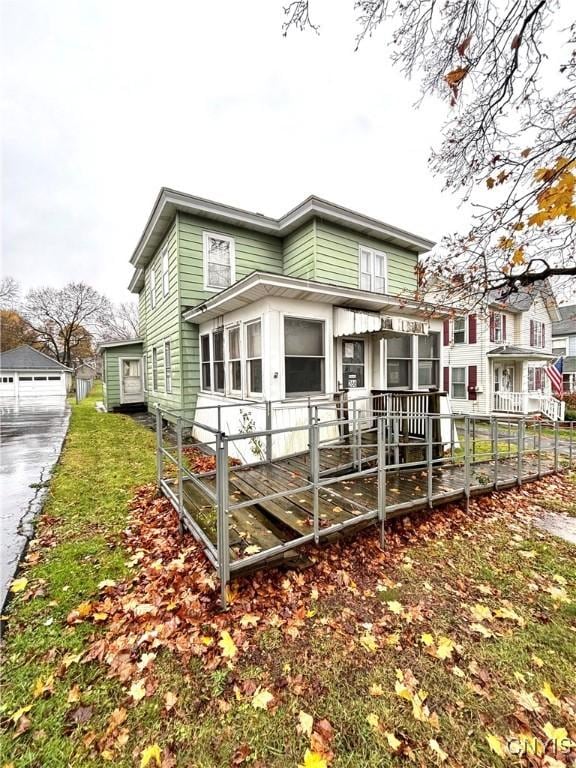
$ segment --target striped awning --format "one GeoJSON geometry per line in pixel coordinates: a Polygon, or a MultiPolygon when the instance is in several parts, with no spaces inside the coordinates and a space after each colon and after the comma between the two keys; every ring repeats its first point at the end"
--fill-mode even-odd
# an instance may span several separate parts
{"type": "Polygon", "coordinates": [[[372,333],[381,333],[385,332],[389,335],[408,334],[427,335],[429,331],[429,323],[420,319],[394,316],[379,313],[340,307],[334,307],[334,337],[358,335],[372,333]]]}

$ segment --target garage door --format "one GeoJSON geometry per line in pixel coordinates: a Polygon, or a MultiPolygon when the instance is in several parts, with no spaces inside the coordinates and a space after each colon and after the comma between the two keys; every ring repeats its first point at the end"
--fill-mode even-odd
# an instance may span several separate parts
{"type": "Polygon", "coordinates": [[[35,399],[40,399],[60,397],[64,397],[66,393],[65,388],[64,376],[60,374],[41,374],[27,375],[23,374],[19,376],[18,387],[18,396],[20,401],[35,399]]]}
{"type": "Polygon", "coordinates": [[[9,375],[0,375],[0,397],[5,398],[9,398],[14,397],[15,393],[15,378],[13,374],[9,375]]]}

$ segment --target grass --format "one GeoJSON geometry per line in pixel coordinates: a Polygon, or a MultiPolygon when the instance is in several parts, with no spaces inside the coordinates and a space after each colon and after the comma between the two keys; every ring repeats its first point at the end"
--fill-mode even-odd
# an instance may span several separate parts
{"type": "MultiPolygon", "coordinates": [[[[106,629],[87,622],[69,627],[65,617],[81,603],[94,597],[100,580],[131,580],[121,535],[128,522],[127,504],[136,486],[154,480],[153,434],[126,417],[99,413],[93,409],[98,390],[74,408],[68,438],[24,573],[33,589],[15,596],[9,610],[7,637],[4,644],[2,762],[18,768],[75,766],[90,767],[106,764],[97,747],[115,707],[127,707],[127,719],[111,763],[118,767],[139,765],[141,749],[157,742],[168,765],[207,768],[229,765],[296,766],[302,762],[309,739],[296,729],[300,710],[333,724],[334,767],[382,767],[412,764],[391,750],[385,734],[390,731],[415,752],[418,764],[437,764],[428,742],[435,738],[453,764],[485,768],[506,764],[489,749],[487,731],[504,736],[517,726],[513,718],[518,691],[538,692],[546,681],[560,699],[573,693],[573,673],[576,666],[576,589],[574,548],[508,516],[495,517],[448,536],[436,524],[443,513],[432,514],[425,536],[412,538],[404,553],[382,565],[382,578],[389,591],[378,591],[376,583],[358,589],[353,583],[306,599],[307,618],[295,636],[287,636],[282,627],[288,615],[269,620],[262,631],[249,633],[235,664],[210,670],[199,657],[183,658],[163,651],[155,661],[156,692],[131,707],[123,684],[106,676],[106,669],[96,662],[76,663],[70,658],[106,629]],[[429,709],[439,714],[439,729],[414,719],[410,703],[393,692],[398,670],[410,670],[428,694],[429,709]],[[477,602],[493,609],[509,604],[523,622],[498,620],[495,637],[484,639],[471,630],[470,610],[477,602]],[[452,639],[457,646],[451,659],[443,661],[426,653],[420,638],[426,632],[452,639]],[[358,637],[381,616],[389,634],[373,654],[358,644],[358,637]],[[267,712],[253,708],[250,693],[258,684],[274,692],[274,705],[267,712]],[[30,724],[21,734],[9,715],[27,704],[30,724]],[[86,722],[77,723],[79,704],[68,701],[74,685],[80,688],[82,706],[90,710],[86,722]],[[53,690],[34,698],[34,687],[54,675],[53,690]],[[554,599],[548,588],[562,584],[570,602],[554,599]],[[163,700],[168,691],[177,694],[177,705],[167,714],[163,700]],[[392,615],[386,605],[392,599],[404,606],[402,615],[392,615]],[[485,673],[482,679],[469,670],[472,662],[485,673]],[[382,727],[374,728],[366,718],[376,714],[382,727]],[[245,763],[240,760],[242,744],[250,751],[245,763]],[[369,695],[371,685],[381,686],[381,695],[369,695]]],[[[525,717],[568,727],[566,710],[539,698],[540,714],[525,717]]],[[[532,490],[528,495],[531,504],[547,501],[532,490]]],[[[347,563],[338,560],[332,567],[344,573],[347,563]]]]}

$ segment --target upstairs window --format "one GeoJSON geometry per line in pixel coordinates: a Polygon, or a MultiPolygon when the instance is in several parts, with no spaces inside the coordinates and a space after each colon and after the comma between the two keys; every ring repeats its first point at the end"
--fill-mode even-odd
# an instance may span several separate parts
{"type": "Polygon", "coordinates": [[[530,347],[543,348],[545,347],[545,325],[542,321],[530,320],[530,347]]]}
{"type": "Polygon", "coordinates": [[[166,246],[162,253],[162,280],[163,296],[168,296],[169,292],[169,259],[168,250],[166,246]]]}
{"type": "Polygon", "coordinates": [[[466,344],[466,317],[456,317],[453,321],[453,344],[466,344]]]}
{"type": "Polygon", "coordinates": [[[210,391],[211,389],[211,366],[210,343],[210,338],[209,333],[201,336],[200,343],[201,341],[201,386],[203,390],[210,391]]]}
{"type": "Polygon", "coordinates": [[[501,313],[490,313],[490,342],[500,343],[506,341],[507,336],[506,329],[506,316],[501,313]]]}
{"type": "Polygon", "coordinates": [[[221,290],[230,286],[235,281],[235,250],[233,238],[226,236],[204,232],[203,240],[204,260],[204,288],[212,290],[221,290]]]}
{"type": "Polygon", "coordinates": [[[378,293],[386,293],[386,274],[387,258],[385,253],[364,247],[360,247],[360,270],[359,283],[360,289],[378,293]]]}
{"type": "Polygon", "coordinates": [[[240,328],[237,326],[228,330],[228,344],[229,378],[229,385],[231,393],[236,394],[241,394],[242,388],[240,345],[240,328]]]}
{"type": "Polygon", "coordinates": [[[224,334],[223,330],[213,332],[213,363],[214,391],[224,393],[225,387],[224,349],[224,334]]]}
{"type": "Polygon", "coordinates": [[[324,367],[325,363],[324,342],[324,322],[300,318],[284,317],[285,389],[287,397],[308,394],[324,393],[324,367]]]}
{"type": "Polygon", "coordinates": [[[261,322],[260,320],[246,324],[246,351],[249,394],[262,394],[262,356],[261,333],[261,322]]]}
{"type": "Polygon", "coordinates": [[[170,341],[166,341],[164,345],[165,378],[165,390],[168,394],[172,392],[172,372],[171,349],[171,345],[170,341]]]}
{"type": "Polygon", "coordinates": [[[150,296],[150,308],[154,309],[156,305],[156,273],[155,266],[156,265],[152,264],[150,270],[149,286],[150,296]]]}

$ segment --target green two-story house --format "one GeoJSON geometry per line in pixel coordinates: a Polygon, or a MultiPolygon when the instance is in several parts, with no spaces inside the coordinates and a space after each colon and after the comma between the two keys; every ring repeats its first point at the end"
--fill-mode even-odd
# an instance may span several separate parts
{"type": "Polygon", "coordinates": [[[418,257],[434,245],[430,240],[313,196],[278,219],[162,188],[131,258],[135,270],[129,288],[139,296],[140,340],[103,345],[105,404],[109,410],[142,400],[152,410],[159,406],[168,420],[179,414],[213,426],[219,409],[222,430],[237,433],[250,404],[252,428],[260,426],[263,402],[273,402],[278,423],[288,424],[308,397],[328,403],[343,390],[363,397],[380,391],[425,392],[441,389],[442,349],[440,338],[444,314],[416,299],[418,257]]]}

